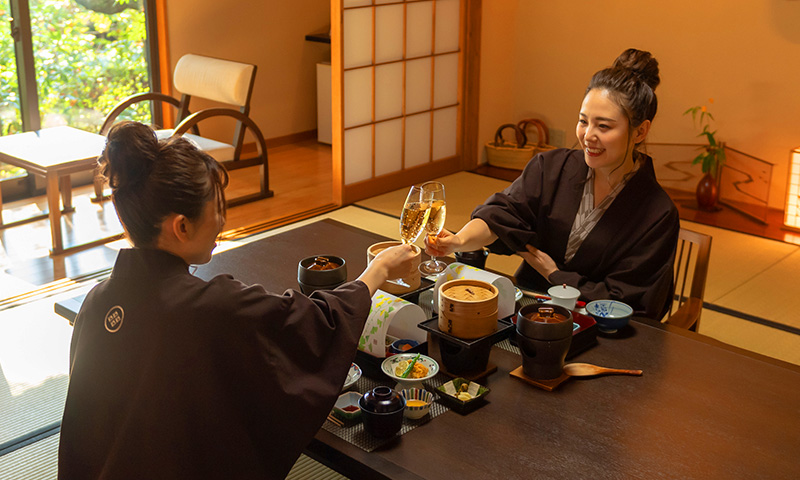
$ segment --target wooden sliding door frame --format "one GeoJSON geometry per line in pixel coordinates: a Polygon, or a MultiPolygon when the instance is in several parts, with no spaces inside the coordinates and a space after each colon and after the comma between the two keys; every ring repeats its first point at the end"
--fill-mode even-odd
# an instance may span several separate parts
{"type": "MultiPolygon", "coordinates": [[[[457,138],[456,155],[410,168],[405,168],[405,153],[400,171],[375,177],[375,148],[373,140],[372,153],[371,178],[345,186],[344,141],[345,134],[344,117],[344,101],[343,0],[331,0],[331,54],[332,88],[332,127],[333,201],[338,205],[346,205],[361,199],[441,176],[476,167],[478,163],[478,147],[477,143],[478,121],[480,49],[481,0],[461,0],[461,9],[459,51],[460,55],[459,68],[457,138]]],[[[434,108],[432,101],[429,111],[432,123],[435,110],[451,108],[455,105],[434,108]]],[[[375,121],[375,101],[372,103],[372,134],[374,139],[375,121]]],[[[373,92],[375,84],[374,70],[375,64],[375,51],[373,46],[373,92]]],[[[373,45],[375,41],[375,23],[373,18],[373,45]]],[[[411,59],[406,58],[404,41],[403,62],[411,59]]],[[[404,98],[403,103],[403,116],[406,115],[404,98]]],[[[432,60],[437,55],[432,52],[430,56],[432,60]]]]}

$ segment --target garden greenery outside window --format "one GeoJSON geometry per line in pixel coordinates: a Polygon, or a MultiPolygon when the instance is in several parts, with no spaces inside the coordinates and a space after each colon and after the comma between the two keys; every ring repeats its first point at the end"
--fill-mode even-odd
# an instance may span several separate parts
{"type": "MultiPolygon", "coordinates": [[[[38,108],[42,128],[65,125],[93,132],[98,132],[105,116],[115,104],[128,96],[150,90],[148,60],[147,32],[144,0],[27,0],[30,18],[38,108]]],[[[21,109],[37,106],[21,105],[17,71],[14,40],[10,27],[11,12],[8,1],[0,2],[0,136],[22,132],[21,109]]],[[[125,112],[124,118],[152,123],[149,103],[143,102],[125,112]]],[[[0,163],[0,180],[25,175],[25,171],[0,163]]]]}

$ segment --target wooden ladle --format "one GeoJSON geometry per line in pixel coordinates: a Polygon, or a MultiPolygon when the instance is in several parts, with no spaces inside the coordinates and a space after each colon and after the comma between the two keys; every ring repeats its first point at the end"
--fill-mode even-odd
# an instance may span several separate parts
{"type": "Polygon", "coordinates": [[[563,368],[564,373],[571,376],[590,376],[606,374],[617,374],[642,376],[642,370],[616,369],[598,366],[586,363],[571,363],[569,364],[565,364],[563,368]]]}

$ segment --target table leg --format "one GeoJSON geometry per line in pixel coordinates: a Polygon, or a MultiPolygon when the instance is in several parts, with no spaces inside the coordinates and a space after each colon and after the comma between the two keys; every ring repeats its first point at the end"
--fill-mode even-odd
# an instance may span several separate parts
{"type": "MultiPolygon", "coordinates": [[[[2,209],[3,204],[2,201],[2,188],[0,188],[0,226],[1,228],[4,224],[3,222],[2,209]]],[[[0,182],[0,186],[2,183],[3,182],[0,182]]]]}
{"type": "Polygon", "coordinates": [[[71,179],[71,175],[65,175],[59,178],[59,185],[63,207],[63,212],[70,212],[74,210],[72,206],[71,179]]]}
{"type": "Polygon", "coordinates": [[[46,175],[46,193],[49,211],[48,215],[50,223],[53,249],[51,253],[55,255],[63,252],[63,241],[61,231],[61,211],[59,201],[59,178],[57,172],[48,172],[46,175]]]}

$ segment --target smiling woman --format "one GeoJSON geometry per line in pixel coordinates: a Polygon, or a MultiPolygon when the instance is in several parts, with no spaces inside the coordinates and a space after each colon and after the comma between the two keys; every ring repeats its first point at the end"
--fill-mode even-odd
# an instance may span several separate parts
{"type": "Polygon", "coordinates": [[[492,196],[474,210],[472,219],[456,234],[443,232],[434,246],[427,242],[429,255],[446,255],[455,251],[471,251],[487,245],[495,253],[519,255],[525,260],[516,274],[518,284],[531,290],[545,291],[552,285],[566,284],[580,289],[582,300],[616,299],[632,306],[638,315],[659,319],[667,312],[672,281],[672,269],[679,228],[678,213],[673,203],[656,181],[651,159],[636,149],[645,141],[657,108],[655,89],[659,82],[658,63],[648,52],[628,49],[612,65],[593,76],[580,109],[576,132],[581,150],[559,149],[545,152],[534,157],[517,180],[505,190],[492,196]]]}

